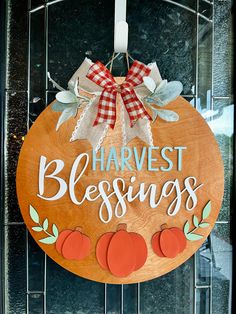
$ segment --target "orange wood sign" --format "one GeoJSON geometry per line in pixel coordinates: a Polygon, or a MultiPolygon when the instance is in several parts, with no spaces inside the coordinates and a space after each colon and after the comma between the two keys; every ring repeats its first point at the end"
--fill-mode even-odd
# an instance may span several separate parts
{"type": "Polygon", "coordinates": [[[26,137],[20,154],[17,172],[17,194],[23,218],[32,236],[45,253],[64,268],[82,277],[101,282],[116,284],[142,282],[162,275],[176,268],[192,256],[198,249],[212,230],[220,209],[224,190],[224,179],[222,159],[215,138],[207,124],[197,111],[181,96],[167,105],[166,109],[173,109],[180,117],[178,121],[170,123],[158,118],[155,123],[151,123],[151,130],[153,138],[153,147],[136,137],[124,147],[122,143],[122,122],[120,118],[120,97],[117,104],[117,121],[114,130],[110,128],[99,150],[95,151],[87,140],[80,139],[70,142],[71,135],[82,111],[61,125],[59,131],[54,130],[60,114],[52,110],[52,104],[45,109],[33,125],[26,137]]]}

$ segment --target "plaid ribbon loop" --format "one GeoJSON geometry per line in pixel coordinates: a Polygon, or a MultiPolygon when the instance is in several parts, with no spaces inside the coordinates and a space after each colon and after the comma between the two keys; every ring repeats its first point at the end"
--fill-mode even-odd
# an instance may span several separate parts
{"type": "Polygon", "coordinates": [[[106,122],[113,129],[115,125],[116,119],[116,103],[117,93],[120,93],[125,107],[128,113],[130,121],[130,126],[133,127],[136,121],[141,118],[147,118],[148,120],[152,120],[151,118],[145,109],[142,103],[138,98],[135,92],[134,87],[140,85],[143,81],[143,77],[149,75],[151,70],[145,65],[139,61],[135,60],[129,70],[125,80],[121,85],[118,85],[110,72],[102,63],[98,61],[91,66],[86,76],[89,79],[98,85],[103,88],[103,90],[99,100],[98,106],[98,110],[96,118],[93,125],[95,125],[106,122]]]}

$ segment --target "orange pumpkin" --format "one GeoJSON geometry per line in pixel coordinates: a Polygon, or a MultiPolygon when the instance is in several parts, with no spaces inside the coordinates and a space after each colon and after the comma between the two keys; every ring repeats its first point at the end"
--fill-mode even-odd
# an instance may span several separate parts
{"type": "Polygon", "coordinates": [[[168,229],[166,225],[162,225],[161,227],[161,231],[158,232],[153,235],[152,240],[152,247],[154,252],[160,257],[164,257],[173,258],[175,257],[185,249],[187,244],[186,238],[183,231],[180,229],[175,227],[169,228],[168,229]]]}
{"type": "Polygon", "coordinates": [[[144,238],[139,234],[132,232],[126,232],[126,224],[119,224],[116,232],[109,232],[102,235],[98,241],[96,248],[96,256],[98,261],[100,265],[103,269],[108,270],[115,276],[120,277],[125,277],[129,275],[140,268],[145,264],[147,257],[147,247],[144,238]]]}
{"type": "Polygon", "coordinates": [[[56,249],[65,259],[72,260],[81,260],[88,256],[90,252],[91,246],[91,242],[89,237],[85,235],[81,232],[81,227],[80,229],[79,227],[74,230],[64,230],[60,233],[56,242],[56,249]]]}

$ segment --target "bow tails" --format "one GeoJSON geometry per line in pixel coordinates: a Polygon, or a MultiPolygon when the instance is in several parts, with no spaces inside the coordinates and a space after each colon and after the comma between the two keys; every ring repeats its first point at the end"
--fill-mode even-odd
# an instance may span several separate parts
{"type": "Polygon", "coordinates": [[[95,120],[93,124],[94,127],[98,124],[106,122],[113,130],[115,125],[116,119],[116,104],[117,92],[115,89],[111,89],[110,91],[106,89],[104,89],[100,97],[98,107],[97,115],[95,120]]]}

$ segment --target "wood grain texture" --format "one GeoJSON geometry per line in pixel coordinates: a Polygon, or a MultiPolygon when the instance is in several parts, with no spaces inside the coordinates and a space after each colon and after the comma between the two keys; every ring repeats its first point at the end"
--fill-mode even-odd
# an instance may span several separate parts
{"type": "MultiPolygon", "coordinates": [[[[69,141],[73,130],[81,111],[73,118],[63,124],[57,133],[55,127],[60,113],[53,112],[50,105],[43,111],[34,124],[27,135],[20,154],[17,172],[17,195],[24,220],[32,236],[46,253],[61,266],[78,275],[96,281],[116,284],[142,282],[162,275],[172,270],[180,265],[193,255],[203,243],[214,225],[220,209],[224,190],[224,180],[223,165],[219,149],[213,134],[204,120],[196,110],[184,98],[180,97],[165,107],[174,110],[179,114],[180,118],[179,122],[169,123],[158,118],[156,122],[152,124],[152,130],[155,146],[187,146],[187,150],[183,154],[183,167],[182,171],[173,170],[169,172],[131,171],[117,171],[113,168],[109,172],[103,171],[93,171],[90,165],[77,185],[76,197],[81,198],[86,188],[89,184],[97,185],[99,181],[106,180],[110,182],[117,177],[123,177],[127,183],[126,192],[131,176],[136,176],[135,189],[137,189],[139,183],[144,182],[148,185],[154,182],[157,186],[159,195],[161,187],[166,181],[178,178],[182,185],[185,178],[192,175],[197,178],[199,184],[204,183],[203,187],[197,191],[198,205],[193,211],[187,211],[184,206],[187,195],[183,194],[181,209],[176,216],[171,217],[166,214],[166,210],[173,197],[163,199],[158,207],[154,209],[149,207],[148,199],[141,203],[136,199],[131,203],[127,203],[127,212],[125,216],[119,219],[115,217],[106,225],[99,220],[98,212],[101,202],[101,198],[96,202],[85,201],[81,206],[77,206],[72,203],[67,192],[59,201],[48,202],[37,197],[38,189],[38,173],[39,159],[41,155],[46,156],[48,160],[61,159],[65,161],[65,166],[61,173],[61,177],[67,180],[74,160],[80,153],[87,152],[91,157],[92,147],[86,140],[81,140],[70,143],[69,141]],[[107,232],[115,232],[119,223],[127,223],[127,232],[136,232],[143,236],[146,242],[148,250],[148,259],[143,267],[124,278],[115,277],[108,271],[101,268],[96,259],[95,251],[97,242],[101,235],[107,232]],[[82,261],[71,261],[64,259],[62,255],[58,253],[54,245],[41,244],[37,241],[43,237],[43,234],[32,231],[34,224],[29,215],[29,204],[36,208],[41,220],[48,218],[50,228],[52,223],[56,224],[60,232],[66,229],[74,229],[79,226],[83,228],[83,233],[89,236],[92,247],[90,255],[82,261]],[[198,241],[187,241],[187,248],[174,259],[157,256],[153,251],[151,244],[152,235],[161,230],[160,226],[165,223],[170,227],[177,227],[183,230],[184,222],[191,221],[193,214],[200,217],[203,208],[210,199],[212,204],[212,211],[207,220],[210,224],[209,228],[201,229],[201,233],[204,237],[198,241]]],[[[109,130],[104,142],[106,157],[110,147],[116,147],[118,151],[122,145],[121,123],[119,119],[120,101],[118,101],[117,116],[117,122],[114,130],[109,130]]],[[[53,179],[46,185],[47,195],[53,195],[58,186],[53,179]]],[[[137,147],[139,153],[146,144],[136,138],[127,147],[137,147]]],[[[166,162],[160,158],[157,162],[158,166],[166,166],[166,162]]],[[[172,154],[171,158],[176,165],[177,154],[172,154]]],[[[117,200],[113,198],[111,204],[115,204],[117,200]]]]}

